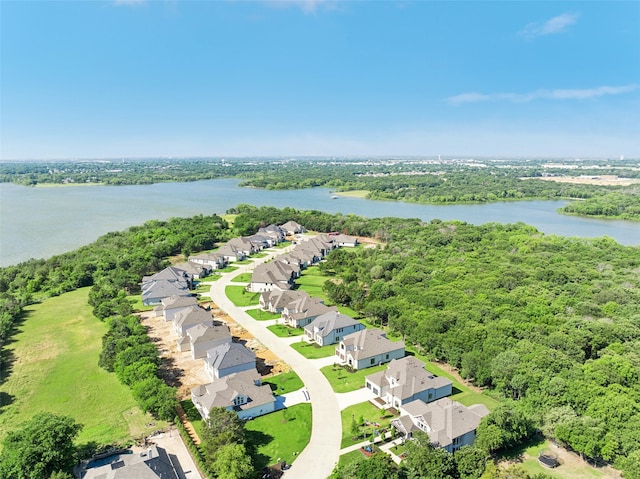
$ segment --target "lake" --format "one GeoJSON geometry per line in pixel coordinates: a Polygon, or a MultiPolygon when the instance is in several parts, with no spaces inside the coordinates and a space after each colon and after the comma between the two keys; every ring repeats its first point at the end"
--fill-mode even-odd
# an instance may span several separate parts
{"type": "Polygon", "coordinates": [[[423,205],[389,201],[373,201],[360,198],[342,197],[332,200],[328,188],[281,191],[271,191],[238,187],[238,179],[224,179],[183,183],[166,183],[150,185],[112,186],[26,187],[6,183],[0,184],[0,266],[8,266],[32,258],[45,258],[75,249],[91,242],[107,232],[122,230],[130,226],[141,224],[150,219],[166,219],[172,217],[187,217],[199,214],[222,214],[230,208],[242,203],[259,206],[292,207],[299,209],[314,209],[334,213],[353,214],[369,217],[391,216],[409,218],[455,220],[476,224],[491,222],[508,223],[523,222],[534,226],[544,233],[567,236],[594,237],[608,236],[625,245],[640,245],[640,223],[626,221],[591,219],[561,215],[556,212],[566,201],[530,201],[497,203],[478,205],[423,205]]]}

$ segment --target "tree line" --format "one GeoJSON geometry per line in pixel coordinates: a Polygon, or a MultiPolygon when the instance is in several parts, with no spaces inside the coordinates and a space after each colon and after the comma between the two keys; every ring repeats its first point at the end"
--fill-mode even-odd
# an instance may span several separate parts
{"type": "Polygon", "coordinates": [[[109,161],[8,162],[0,164],[0,182],[12,182],[29,186],[41,184],[75,184],[98,183],[108,185],[130,185],[177,181],[183,182],[224,178],[237,178],[241,180],[240,186],[278,190],[326,187],[339,191],[366,190],[368,199],[393,200],[431,204],[483,203],[505,201],[530,200],[583,199],[588,201],[574,201],[559,211],[569,214],[617,218],[627,220],[640,220],[640,195],[637,186],[605,186],[539,181],[539,177],[572,175],[595,176],[611,175],[640,179],[637,162],[616,160],[563,160],[562,164],[550,165],[546,159],[512,160],[487,159],[472,160],[425,161],[417,159],[312,159],[292,160],[261,158],[240,158],[228,160],[212,158],[160,159],[109,161]]]}

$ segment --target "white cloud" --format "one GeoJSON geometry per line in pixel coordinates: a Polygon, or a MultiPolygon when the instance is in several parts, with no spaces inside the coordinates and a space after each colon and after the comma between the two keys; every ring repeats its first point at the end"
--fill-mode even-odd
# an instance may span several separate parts
{"type": "Polygon", "coordinates": [[[554,17],[542,23],[538,22],[528,23],[518,34],[529,40],[532,40],[537,37],[566,32],[568,28],[576,23],[579,16],[579,14],[564,13],[564,14],[554,17]]]}
{"type": "Polygon", "coordinates": [[[447,103],[454,105],[469,103],[475,103],[487,101],[506,101],[516,103],[523,103],[541,99],[554,100],[579,100],[595,98],[608,95],[616,95],[633,92],[638,89],[640,85],[636,84],[631,84],[620,86],[602,86],[586,89],[568,89],[538,90],[526,93],[509,93],[507,92],[484,94],[473,92],[464,93],[446,98],[447,103]]]}

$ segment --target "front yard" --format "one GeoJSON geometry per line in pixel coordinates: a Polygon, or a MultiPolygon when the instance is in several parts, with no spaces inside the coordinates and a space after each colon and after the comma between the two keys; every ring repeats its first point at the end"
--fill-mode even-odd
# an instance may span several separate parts
{"type": "Polygon", "coordinates": [[[297,374],[293,371],[288,371],[290,372],[283,373],[270,377],[263,381],[263,384],[269,384],[274,394],[281,395],[296,391],[304,386],[303,382],[297,374]]]}
{"type": "Polygon", "coordinates": [[[341,449],[364,441],[371,440],[372,437],[379,438],[383,431],[390,430],[390,422],[395,416],[388,412],[379,409],[367,401],[348,407],[341,411],[342,431],[341,449]],[[354,420],[357,425],[357,430],[351,430],[354,420]],[[361,423],[360,419],[364,420],[361,423]]]}
{"type": "Polygon", "coordinates": [[[254,319],[261,321],[264,320],[272,320],[281,318],[281,314],[276,313],[272,313],[268,311],[265,311],[260,308],[253,309],[247,310],[246,309],[246,313],[254,319]]]}
{"type": "Polygon", "coordinates": [[[318,359],[327,357],[335,354],[335,349],[336,345],[330,345],[321,347],[314,343],[307,343],[305,340],[300,342],[294,343],[290,346],[308,359],[318,359]]]}
{"type": "Polygon", "coordinates": [[[332,365],[321,368],[323,375],[327,378],[335,393],[343,393],[353,391],[364,387],[365,383],[365,377],[380,371],[386,369],[387,364],[382,365],[354,371],[353,372],[349,372],[341,366],[337,365],[332,365]]]}
{"type": "Polygon", "coordinates": [[[283,337],[299,336],[304,334],[303,330],[296,328],[292,328],[285,325],[279,324],[274,325],[266,327],[277,336],[285,338],[283,337]]]}
{"type": "Polygon", "coordinates": [[[246,423],[247,436],[250,446],[255,447],[257,452],[253,459],[256,470],[261,470],[266,466],[275,464],[281,461],[292,463],[307,445],[310,439],[312,419],[310,403],[299,404],[264,416],[258,417],[246,423]]]}
{"type": "Polygon", "coordinates": [[[244,286],[233,286],[229,285],[231,286],[226,286],[225,291],[226,296],[231,300],[233,304],[239,307],[251,306],[259,304],[259,293],[251,293],[246,291],[244,286]]]}

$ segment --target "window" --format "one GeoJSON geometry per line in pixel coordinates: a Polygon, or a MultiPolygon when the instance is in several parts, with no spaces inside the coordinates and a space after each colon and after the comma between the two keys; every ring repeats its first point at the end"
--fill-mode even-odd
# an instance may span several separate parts
{"type": "Polygon", "coordinates": [[[375,358],[373,358],[370,360],[370,364],[373,365],[375,364],[375,358]]]}
{"type": "Polygon", "coordinates": [[[386,354],[386,359],[389,359],[389,354],[386,354]]]}

